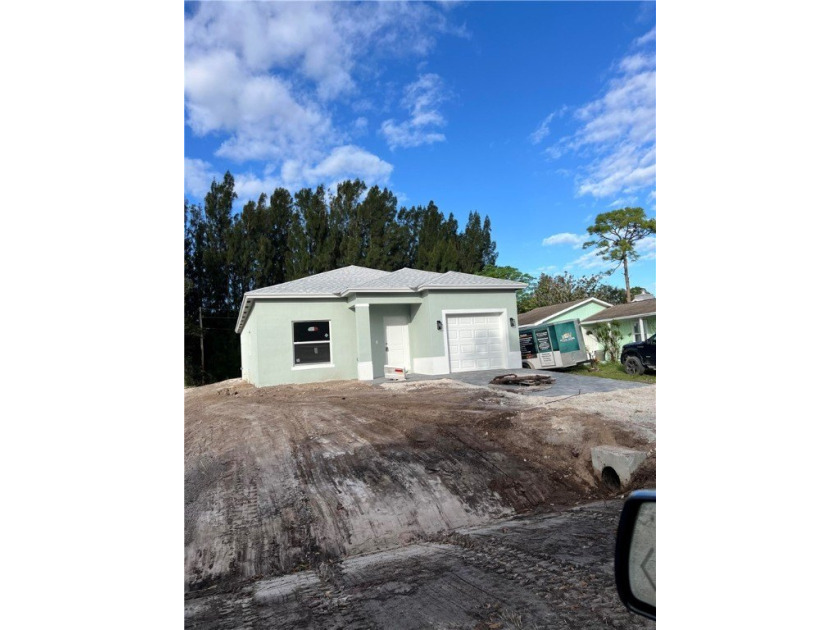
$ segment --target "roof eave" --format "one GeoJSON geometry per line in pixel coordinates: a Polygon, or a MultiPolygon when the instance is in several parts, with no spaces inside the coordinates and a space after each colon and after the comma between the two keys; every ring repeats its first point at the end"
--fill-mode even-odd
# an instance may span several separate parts
{"type": "Polygon", "coordinates": [[[581,324],[584,325],[600,323],[604,323],[612,321],[637,319],[644,317],[655,316],[657,312],[653,311],[654,312],[647,312],[638,314],[614,317],[609,318],[605,319],[593,320],[587,320],[581,321],[581,324]]]}
{"type": "Polygon", "coordinates": [[[244,327],[247,322],[248,316],[250,313],[250,306],[248,309],[249,312],[247,316],[245,313],[246,309],[246,305],[250,305],[253,300],[244,295],[241,305],[235,329],[236,334],[241,334],[244,327]]]}
{"type": "Polygon", "coordinates": [[[236,333],[241,333],[249,317],[251,308],[248,308],[246,314],[246,307],[256,300],[285,299],[337,299],[341,297],[340,295],[335,293],[317,294],[285,293],[287,294],[252,294],[246,293],[243,297],[235,330],[236,333]]]}
{"type": "Polygon", "coordinates": [[[349,288],[342,292],[339,296],[344,297],[352,293],[416,293],[417,289],[409,287],[397,288],[382,288],[360,287],[355,288],[349,288]]]}
{"type": "Polygon", "coordinates": [[[336,298],[341,297],[339,293],[285,293],[281,294],[245,294],[244,299],[286,299],[303,298],[307,299],[312,298],[336,298]]]}
{"type": "Polygon", "coordinates": [[[526,288],[528,285],[525,283],[515,282],[517,283],[502,285],[433,285],[425,284],[418,287],[418,290],[503,290],[518,290],[526,288]]]}

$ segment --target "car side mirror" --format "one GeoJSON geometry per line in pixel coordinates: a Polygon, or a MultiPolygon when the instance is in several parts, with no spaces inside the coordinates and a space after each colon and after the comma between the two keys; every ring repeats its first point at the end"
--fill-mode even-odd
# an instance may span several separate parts
{"type": "Polygon", "coordinates": [[[642,490],[631,493],[625,502],[620,519],[616,542],[615,565],[616,585],[620,599],[630,611],[654,620],[656,616],[656,495],[655,490],[642,490]]]}

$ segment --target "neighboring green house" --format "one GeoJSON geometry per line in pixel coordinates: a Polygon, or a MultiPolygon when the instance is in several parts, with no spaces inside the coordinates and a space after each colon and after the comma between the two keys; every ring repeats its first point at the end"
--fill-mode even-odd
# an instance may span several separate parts
{"type": "Polygon", "coordinates": [[[406,268],[393,272],[350,266],[245,293],[235,331],[241,335],[242,378],[257,386],[350,379],[369,380],[385,375],[385,365],[403,368],[408,372],[436,374],[495,368],[511,369],[521,367],[516,316],[516,291],[527,286],[523,283],[455,272],[437,273],[406,268]]]}
{"type": "MultiPolygon", "coordinates": [[[[554,323],[565,320],[578,319],[583,320],[613,306],[610,303],[593,297],[533,309],[519,316],[519,327],[554,323]]],[[[599,347],[597,343],[591,336],[584,333],[584,341],[587,352],[596,352],[599,347]]]]}
{"type": "Polygon", "coordinates": [[[551,323],[571,319],[584,319],[612,306],[609,302],[592,297],[533,309],[519,316],[519,327],[551,323]]]}
{"type": "MultiPolygon", "coordinates": [[[[588,317],[580,322],[586,338],[593,339],[592,335],[585,334],[587,330],[591,330],[592,326],[597,323],[614,322],[619,324],[622,335],[620,345],[633,342],[645,340],[656,333],[656,297],[648,293],[643,293],[636,296],[632,302],[611,307],[588,317]]],[[[603,356],[603,345],[598,345],[599,359],[603,356]]]]}

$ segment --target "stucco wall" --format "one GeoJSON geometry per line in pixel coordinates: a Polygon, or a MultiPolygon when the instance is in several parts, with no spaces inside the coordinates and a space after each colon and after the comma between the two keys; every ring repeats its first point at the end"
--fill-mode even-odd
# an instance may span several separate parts
{"type": "Polygon", "coordinates": [[[507,332],[508,346],[508,366],[517,368],[521,366],[517,326],[510,327],[508,323],[509,318],[517,319],[515,292],[445,291],[434,292],[430,291],[414,318],[416,327],[422,330],[424,334],[418,335],[417,343],[411,341],[415,371],[435,374],[449,372],[446,345],[445,330],[437,330],[437,320],[444,322],[443,311],[495,311],[502,310],[504,328],[507,332]]]}
{"type": "Polygon", "coordinates": [[[256,340],[252,335],[250,341],[243,343],[243,374],[248,373],[248,381],[259,387],[287,383],[301,383],[351,379],[357,379],[357,352],[355,315],[345,300],[257,300],[242,334],[246,334],[250,329],[256,332],[256,340]],[[294,366],[292,321],[330,320],[331,366],[294,366]],[[254,344],[254,351],[250,353],[250,357],[245,355],[249,343],[254,344]]]}
{"type": "Polygon", "coordinates": [[[578,319],[583,320],[605,309],[606,307],[600,304],[590,302],[590,303],[574,308],[567,312],[548,320],[543,323],[552,323],[572,319],[578,319]]]}
{"type": "Polygon", "coordinates": [[[242,378],[248,382],[255,383],[258,379],[258,364],[256,358],[257,335],[255,326],[252,319],[249,318],[240,336],[241,352],[241,360],[242,378]]]}

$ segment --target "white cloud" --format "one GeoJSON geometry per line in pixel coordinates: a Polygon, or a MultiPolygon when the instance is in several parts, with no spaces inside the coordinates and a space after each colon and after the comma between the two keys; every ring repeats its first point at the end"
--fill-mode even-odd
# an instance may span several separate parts
{"type": "Polygon", "coordinates": [[[557,245],[571,245],[576,248],[581,247],[588,237],[585,235],[581,235],[570,233],[558,233],[543,239],[542,244],[544,246],[557,245]]]}
{"type": "MultiPolygon", "coordinates": [[[[597,254],[597,248],[592,248],[582,255],[564,266],[564,269],[568,269],[590,270],[597,269],[603,271],[611,271],[615,270],[617,263],[612,261],[605,261],[597,254]]],[[[656,260],[656,237],[653,235],[643,238],[637,242],[635,247],[636,251],[639,255],[638,261],[656,260]]]]}
{"type": "Polygon", "coordinates": [[[651,55],[636,54],[624,58],[620,61],[619,66],[622,71],[626,73],[632,73],[655,68],[655,57],[651,55]]]}
{"type": "MultiPolygon", "coordinates": [[[[256,199],[263,193],[270,195],[275,188],[284,185],[278,177],[272,177],[273,169],[269,167],[265,170],[264,177],[259,177],[250,172],[238,173],[233,173],[237,198],[234,203],[235,207],[241,207],[247,200],[256,199]]],[[[199,159],[185,158],[185,191],[194,198],[201,199],[207,194],[213,181],[221,182],[225,174],[214,169],[210,163],[199,159]]]]}
{"type": "Polygon", "coordinates": [[[656,236],[647,236],[636,243],[636,250],[639,255],[639,260],[656,260],[656,236]]]}
{"type": "Polygon", "coordinates": [[[577,195],[590,195],[599,199],[612,196],[633,197],[632,193],[655,185],[656,167],[656,77],[655,28],[633,42],[633,51],[618,61],[614,68],[614,75],[608,82],[603,96],[580,107],[574,113],[574,119],[580,122],[575,131],[547,148],[545,152],[551,158],[556,159],[569,152],[575,152],[590,159],[577,179],[577,195]]]}
{"type": "Polygon", "coordinates": [[[353,126],[354,130],[358,133],[363,134],[367,132],[368,126],[368,119],[364,117],[359,117],[353,121],[353,126]]]}
{"type": "Polygon", "coordinates": [[[655,45],[656,37],[656,28],[654,27],[644,35],[636,39],[633,43],[637,46],[645,46],[643,45],[653,42],[655,45]]]}
{"type": "Polygon", "coordinates": [[[328,116],[319,105],[311,102],[302,102],[294,97],[288,84],[279,77],[267,75],[249,75],[243,71],[240,61],[227,50],[187,62],[185,68],[185,89],[188,121],[195,134],[200,136],[217,131],[230,132],[229,136],[216,151],[217,155],[235,160],[280,159],[290,155],[307,156],[336,137],[328,116]]]}
{"type": "Polygon", "coordinates": [[[237,194],[237,204],[243,204],[248,200],[256,200],[264,192],[269,198],[275,189],[282,186],[281,180],[269,173],[260,178],[251,172],[234,174],[235,186],[235,190],[237,194]]]}
{"type": "Polygon", "coordinates": [[[635,191],[655,184],[655,147],[650,147],[642,154],[638,147],[630,143],[623,143],[614,147],[611,153],[591,165],[589,175],[578,185],[578,194],[590,194],[597,198],[635,191]]]}
{"type": "Polygon", "coordinates": [[[358,177],[365,181],[369,186],[386,183],[393,169],[392,165],[373,154],[353,145],[348,145],[335,148],[326,158],[311,166],[307,166],[298,161],[290,160],[284,163],[281,175],[285,186],[294,189],[304,186],[325,182],[332,184],[345,179],[358,177]]]}
{"type": "Polygon", "coordinates": [[[322,161],[305,173],[311,182],[325,178],[344,179],[353,175],[359,175],[369,184],[381,183],[387,180],[393,170],[393,166],[369,152],[351,145],[336,148],[322,161]]]}
{"type": "Polygon", "coordinates": [[[608,263],[602,259],[600,257],[595,250],[591,250],[564,266],[564,269],[571,269],[575,268],[585,270],[597,269],[602,270],[606,270],[606,266],[608,263]]]}
{"type": "MultiPolygon", "coordinates": [[[[270,196],[277,187],[284,187],[293,192],[303,187],[324,183],[329,188],[335,189],[338,182],[348,179],[361,178],[369,186],[386,184],[394,167],[373,154],[355,146],[348,145],[335,148],[323,159],[310,165],[294,160],[287,160],[279,172],[272,165],[268,165],[261,176],[249,171],[233,173],[237,198],[236,205],[240,206],[249,199],[257,199],[262,192],[270,196]]],[[[185,191],[195,198],[202,198],[208,191],[213,180],[222,181],[223,174],[214,170],[208,162],[198,159],[185,158],[185,191]]]]}
{"type": "Polygon", "coordinates": [[[328,100],[353,90],[356,84],[351,75],[361,57],[368,53],[373,45],[383,41],[394,41],[398,34],[416,33],[421,29],[428,29],[426,36],[416,38],[412,50],[428,51],[434,44],[435,35],[444,28],[438,20],[436,29],[433,19],[437,13],[426,8],[383,6],[377,3],[347,6],[331,3],[294,3],[267,2],[263,3],[202,3],[185,22],[185,39],[187,58],[217,50],[227,50],[234,53],[248,72],[258,75],[283,71],[296,74],[313,84],[320,99],[328,100]]]}
{"type": "Polygon", "coordinates": [[[584,122],[583,128],[579,129],[571,143],[572,148],[579,148],[589,145],[600,145],[608,141],[630,140],[637,144],[644,144],[655,140],[655,90],[656,70],[646,70],[641,72],[623,75],[611,81],[609,90],[604,97],[582,107],[576,113],[576,117],[584,122]]]}
{"type": "Polygon", "coordinates": [[[433,73],[427,73],[420,76],[417,81],[406,86],[401,105],[410,112],[410,118],[400,123],[390,119],[382,123],[381,130],[391,150],[400,147],[415,147],[445,140],[445,135],[437,129],[445,125],[445,119],[438,109],[442,102],[447,98],[441,77],[433,73]]]}
{"type": "Polygon", "coordinates": [[[544,138],[548,136],[550,132],[549,125],[554,118],[562,116],[565,112],[567,108],[565,106],[560,109],[550,113],[540,124],[538,128],[529,136],[532,144],[539,144],[544,138]]]}
{"type": "MultiPolygon", "coordinates": [[[[280,169],[306,175],[342,162],[345,167],[363,169],[347,174],[354,177],[372,173],[377,177],[392,170],[390,165],[362,149],[347,146],[351,136],[356,137],[367,132],[367,121],[361,117],[344,132],[337,129],[331,115],[335,101],[349,102],[359,93],[358,78],[384,56],[424,56],[432,50],[440,33],[465,34],[449,26],[444,9],[419,3],[301,3],[269,2],[259,3],[208,2],[191,4],[185,22],[185,96],[186,124],[197,137],[220,137],[215,155],[235,161],[269,160],[280,169]]],[[[427,128],[435,123],[434,110],[425,106],[421,95],[417,95],[418,112],[412,112],[414,120],[427,128]]]]}
{"type": "Polygon", "coordinates": [[[629,207],[636,203],[637,197],[633,196],[635,197],[619,198],[607,205],[611,208],[625,207],[629,207]]]}
{"type": "Polygon", "coordinates": [[[214,178],[218,181],[222,179],[222,175],[212,169],[212,165],[205,161],[198,159],[185,158],[184,170],[185,188],[185,192],[195,198],[202,198],[207,193],[214,178]]]}
{"type": "Polygon", "coordinates": [[[566,153],[567,147],[568,139],[565,138],[558,141],[545,149],[545,153],[551,158],[556,160],[566,153]]]}

